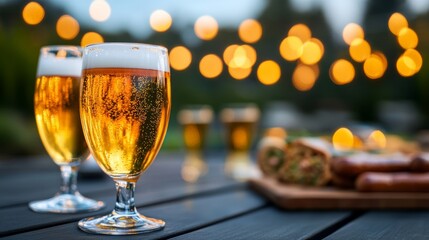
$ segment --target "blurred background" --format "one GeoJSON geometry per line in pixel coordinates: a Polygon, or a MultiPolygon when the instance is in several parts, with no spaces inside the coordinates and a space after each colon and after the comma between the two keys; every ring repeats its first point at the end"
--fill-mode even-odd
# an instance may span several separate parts
{"type": "Polygon", "coordinates": [[[163,45],[169,49],[172,75],[172,115],[166,139],[163,146],[164,150],[183,149],[182,131],[177,119],[178,111],[188,105],[201,104],[210,105],[215,112],[208,141],[209,148],[220,149],[225,147],[220,131],[219,113],[224,106],[233,103],[254,103],[261,111],[259,134],[266,128],[281,127],[297,134],[331,134],[340,127],[370,126],[388,132],[412,137],[428,127],[429,106],[429,66],[426,61],[429,51],[429,0],[382,0],[378,1],[360,0],[228,0],[206,1],[176,0],[141,1],[97,0],[66,1],[60,0],[32,1],[0,0],[0,158],[13,155],[31,155],[44,153],[35,125],[33,109],[33,95],[39,49],[45,45],[84,45],[100,42],[139,42],[163,45]]]}

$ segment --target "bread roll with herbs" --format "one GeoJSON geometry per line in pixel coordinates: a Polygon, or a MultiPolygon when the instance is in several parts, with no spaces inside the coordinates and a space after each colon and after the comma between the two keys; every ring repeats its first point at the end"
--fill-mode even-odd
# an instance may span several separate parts
{"type": "Polygon", "coordinates": [[[319,138],[304,138],[295,141],[288,145],[286,157],[287,160],[281,168],[277,176],[279,180],[286,183],[303,185],[314,186],[319,186],[326,185],[331,180],[330,165],[331,152],[329,143],[319,138]]]}

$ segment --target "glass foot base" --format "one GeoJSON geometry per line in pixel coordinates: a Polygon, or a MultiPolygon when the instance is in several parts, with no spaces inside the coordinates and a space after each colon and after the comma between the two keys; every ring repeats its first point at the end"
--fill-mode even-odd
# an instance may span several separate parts
{"type": "Polygon", "coordinates": [[[37,201],[30,202],[29,205],[30,209],[36,212],[40,212],[63,213],[71,213],[86,212],[95,211],[101,209],[105,205],[102,201],[98,201],[86,198],[79,194],[61,194],[49,199],[37,201]]]}
{"type": "Polygon", "coordinates": [[[115,212],[111,213],[111,214],[97,218],[93,217],[83,219],[79,221],[78,225],[80,229],[86,232],[91,233],[111,235],[128,235],[137,234],[155,231],[163,229],[165,225],[164,221],[158,219],[150,218],[143,216],[137,213],[129,215],[121,215],[115,212]]]}

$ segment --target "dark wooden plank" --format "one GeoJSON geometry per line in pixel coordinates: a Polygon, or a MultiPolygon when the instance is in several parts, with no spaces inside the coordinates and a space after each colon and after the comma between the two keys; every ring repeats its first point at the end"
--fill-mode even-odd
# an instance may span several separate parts
{"type": "MultiPolygon", "coordinates": [[[[237,191],[218,194],[183,200],[166,204],[139,209],[142,214],[149,216],[163,219],[167,223],[165,229],[161,231],[140,235],[127,236],[126,239],[152,239],[167,238],[181,233],[190,231],[242,214],[265,206],[265,200],[252,192],[248,190],[242,189],[237,191]]],[[[10,239],[48,239],[52,238],[75,239],[97,239],[118,238],[114,236],[103,236],[90,234],[80,231],[77,227],[77,222],[76,222],[61,225],[30,232],[9,236],[10,239]]],[[[119,237],[120,239],[125,237],[119,237]]]]}
{"type": "Polygon", "coordinates": [[[399,193],[392,192],[388,193],[376,192],[368,193],[358,192],[354,190],[348,190],[331,187],[309,187],[285,184],[268,177],[263,177],[250,180],[250,186],[271,200],[280,207],[286,209],[418,209],[429,209],[429,193],[399,193]]]}
{"type": "MultiPolygon", "coordinates": [[[[0,236],[22,231],[37,229],[78,220],[84,217],[91,216],[95,214],[106,214],[112,210],[114,206],[115,191],[101,195],[96,195],[90,194],[87,196],[106,202],[106,208],[95,213],[67,214],[36,213],[31,211],[27,205],[22,205],[0,209],[0,236]]],[[[245,186],[241,183],[230,181],[212,181],[205,183],[200,183],[191,185],[180,182],[157,189],[143,188],[139,191],[137,191],[135,197],[137,207],[146,206],[159,204],[165,202],[174,201],[194,197],[194,196],[214,194],[218,192],[231,191],[235,189],[239,189],[245,186]]]]}
{"type": "Polygon", "coordinates": [[[181,239],[298,239],[307,238],[338,222],[347,217],[350,213],[347,211],[334,211],[330,212],[322,211],[283,211],[274,207],[268,207],[245,215],[204,228],[173,238],[178,240],[181,239]]]}
{"type": "MultiPolygon", "coordinates": [[[[7,166],[3,165],[0,169],[2,169],[6,172],[11,172],[14,174],[0,175],[0,189],[2,193],[0,196],[0,208],[10,206],[25,205],[30,201],[45,199],[51,197],[58,191],[60,183],[60,173],[58,167],[54,164],[46,157],[37,158],[33,161],[22,160],[11,161],[13,166],[7,166]],[[20,168],[17,167],[19,161],[27,162],[29,164],[22,164],[20,168]],[[35,168],[35,170],[30,172],[31,168],[35,168]]],[[[180,174],[181,165],[183,160],[183,154],[161,154],[148,170],[141,177],[137,186],[137,192],[141,189],[157,189],[165,186],[182,185],[184,184],[180,174]]],[[[78,178],[78,188],[83,195],[99,195],[103,193],[110,195],[114,190],[114,185],[111,179],[103,174],[101,178],[78,178]]],[[[209,170],[208,174],[199,180],[199,184],[214,181],[223,181],[226,179],[223,175],[223,162],[215,157],[208,159],[209,170]]]]}
{"type": "Polygon", "coordinates": [[[429,233],[429,211],[374,211],[365,214],[359,218],[351,222],[327,237],[326,239],[346,239],[350,240],[361,239],[384,239],[388,240],[395,239],[405,239],[409,240],[416,239],[428,239],[429,233]]]}

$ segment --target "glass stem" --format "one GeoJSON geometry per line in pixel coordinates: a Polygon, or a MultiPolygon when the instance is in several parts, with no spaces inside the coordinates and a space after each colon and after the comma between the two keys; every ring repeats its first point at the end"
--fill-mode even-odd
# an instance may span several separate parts
{"type": "Polygon", "coordinates": [[[134,197],[135,189],[135,182],[129,182],[121,180],[115,180],[116,187],[117,191],[115,209],[114,207],[114,212],[121,215],[132,215],[137,214],[137,212],[135,206],[135,201],[134,197]]]}
{"type": "Polygon", "coordinates": [[[77,173],[78,167],[74,166],[61,166],[60,169],[61,170],[62,182],[59,194],[70,194],[74,195],[79,192],[77,192],[77,173]]]}

